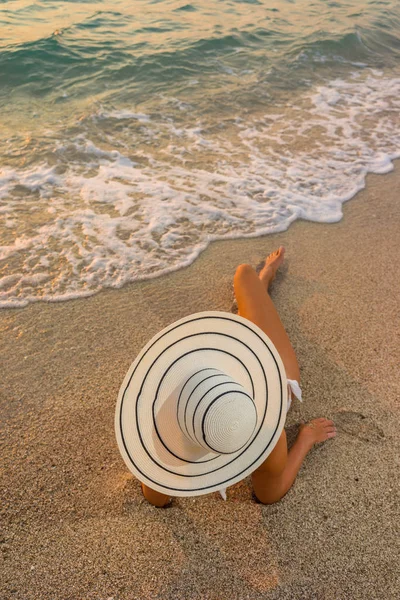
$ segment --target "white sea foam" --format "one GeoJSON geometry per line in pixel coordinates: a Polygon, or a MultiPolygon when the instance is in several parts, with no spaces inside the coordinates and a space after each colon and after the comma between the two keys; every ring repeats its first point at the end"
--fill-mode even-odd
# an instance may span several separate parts
{"type": "Polygon", "coordinates": [[[150,117],[148,115],[141,113],[134,113],[128,110],[114,110],[107,112],[102,112],[97,115],[98,118],[112,118],[120,120],[123,119],[130,119],[137,120],[141,122],[146,122],[150,121],[150,117]]]}
{"type": "Polygon", "coordinates": [[[284,230],[297,218],[321,222],[336,222],[342,218],[342,204],[364,187],[367,172],[385,173],[393,168],[392,160],[400,156],[400,134],[397,126],[400,103],[400,79],[386,77],[379,71],[345,80],[337,79],[295,99],[292,104],[248,117],[234,115],[229,121],[176,122],[125,110],[96,113],[93,118],[105,117],[124,122],[124,127],[114,135],[117,145],[113,147],[109,132],[102,147],[92,141],[88,129],[68,141],[61,139],[54,146],[51,164],[0,170],[0,218],[4,223],[0,254],[0,306],[22,306],[34,300],[59,301],[92,294],[105,287],[119,287],[130,281],[152,277],[189,265],[214,239],[256,236],[284,230]]]}

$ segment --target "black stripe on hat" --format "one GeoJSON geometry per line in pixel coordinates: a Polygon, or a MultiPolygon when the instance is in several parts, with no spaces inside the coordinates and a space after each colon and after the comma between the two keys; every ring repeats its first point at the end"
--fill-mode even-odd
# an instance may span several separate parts
{"type": "MultiPolygon", "coordinates": [[[[202,461],[198,460],[191,461],[176,454],[168,447],[162,438],[158,429],[155,417],[155,405],[160,388],[164,379],[172,367],[180,360],[189,354],[205,351],[221,352],[230,356],[239,362],[247,373],[251,383],[253,395],[254,395],[254,384],[250,373],[245,364],[236,356],[224,350],[215,350],[215,348],[207,348],[196,348],[188,352],[181,355],[170,364],[160,379],[156,392],[156,396],[152,406],[153,422],[154,428],[159,440],[164,447],[171,455],[180,460],[189,464],[197,464],[210,462],[217,459],[219,457],[214,457],[202,461]]],[[[151,365],[143,381],[143,385],[151,369],[162,353],[181,341],[187,338],[181,338],[166,348],[164,350],[151,365]]],[[[155,463],[158,464],[148,452],[143,443],[143,445],[146,451],[155,463]]],[[[202,332],[194,335],[204,335],[204,333],[202,332]]],[[[183,417],[186,419],[186,409],[183,417]]],[[[139,435],[141,440],[140,430],[138,428],[139,435]]],[[[139,397],[143,386],[142,386],[138,396],[139,397]]],[[[190,436],[194,443],[192,436],[190,436]]]]}
{"type": "MultiPolygon", "coordinates": [[[[177,417],[178,419],[178,414],[180,401],[182,393],[186,386],[192,378],[202,372],[211,370],[218,371],[218,370],[212,367],[208,367],[206,368],[200,369],[191,375],[185,382],[180,392],[177,403],[177,417]]],[[[217,375],[220,373],[216,373],[208,377],[213,377],[217,375]]],[[[204,380],[201,381],[203,381],[208,378],[207,376],[204,380]]],[[[194,389],[196,389],[197,385],[196,385],[194,389]]]]}
{"type": "MultiPolygon", "coordinates": [[[[217,315],[208,315],[185,321],[169,329],[158,337],[146,350],[138,363],[135,367],[130,377],[122,395],[119,414],[120,434],[125,451],[135,469],[146,479],[167,490],[179,492],[200,492],[211,488],[215,489],[215,485],[224,486],[228,486],[231,480],[235,479],[254,465],[268,448],[272,441],[279,426],[283,408],[283,388],[281,374],[275,357],[271,350],[259,334],[250,327],[243,323],[230,318],[217,315]],[[242,471],[225,480],[212,485],[193,489],[191,488],[177,488],[168,486],[153,479],[144,473],[133,460],[127,447],[123,432],[122,421],[122,410],[126,392],[135,373],[141,361],[151,348],[163,337],[178,328],[187,325],[193,321],[217,319],[238,324],[252,332],[252,335],[256,335],[268,350],[276,366],[281,388],[281,398],[279,415],[277,424],[269,442],[258,457],[251,464],[246,466],[242,471]]],[[[204,475],[181,475],[167,469],[162,465],[158,464],[149,453],[143,442],[138,424],[137,409],[136,411],[136,421],[138,434],[143,448],[153,462],[166,471],[184,478],[191,477],[200,477],[204,475]]],[[[268,387],[263,367],[257,356],[253,353],[259,362],[263,373],[267,391],[268,387]]],[[[262,424],[265,419],[268,397],[262,421],[262,424]]],[[[208,334],[206,333],[216,334],[216,332],[202,332],[195,335],[208,334]]],[[[225,463],[222,468],[227,466],[231,463],[225,463]]],[[[139,392],[137,399],[141,393],[139,392]]],[[[211,471],[210,474],[215,471],[211,471]]]]}
{"type": "MultiPolygon", "coordinates": [[[[204,473],[190,475],[192,474],[183,475],[181,474],[166,468],[165,466],[157,462],[147,449],[144,443],[139,427],[137,409],[136,412],[136,417],[137,431],[143,448],[151,460],[158,466],[165,471],[175,475],[183,478],[200,477],[217,471],[226,467],[232,462],[242,455],[236,457],[229,462],[211,471],[204,473]]],[[[229,335],[218,332],[200,332],[190,336],[186,336],[177,340],[172,344],[163,350],[159,355],[156,360],[166,351],[171,347],[183,340],[194,336],[211,334],[216,335],[221,335],[225,337],[229,337],[237,341],[247,347],[250,352],[255,356],[259,363],[264,376],[265,386],[268,391],[268,386],[264,370],[261,362],[256,354],[252,350],[249,346],[240,340],[229,335]]],[[[153,480],[142,472],[136,465],[132,459],[132,458],[128,452],[128,455],[131,460],[133,464],[138,470],[141,473],[149,480],[159,484],[166,489],[169,489],[179,491],[199,491],[205,489],[209,487],[216,487],[214,486],[206,486],[197,490],[176,488],[171,488],[165,484],[161,484],[153,480]]],[[[157,361],[153,361],[152,365],[150,366],[144,379],[143,380],[139,393],[137,397],[137,403],[143,388],[145,379],[146,379],[153,365],[157,361]]],[[[282,382],[280,376],[279,370],[278,368],[279,377],[281,385],[281,402],[279,418],[277,428],[279,423],[282,410],[282,382]]],[[[273,357],[275,364],[276,362],[275,358],[269,348],[256,332],[252,332],[256,334],[266,347],[273,357]]],[[[266,404],[264,414],[262,418],[261,424],[259,430],[260,430],[265,419],[267,404],[266,404]]],[[[241,323],[239,324],[253,331],[249,327],[241,323]]],[[[195,352],[199,351],[197,348],[190,352],[195,352]]],[[[206,348],[209,350],[216,350],[213,348],[206,348]]],[[[185,322],[180,325],[184,325],[189,322],[185,322]]],[[[224,319],[224,317],[215,317],[217,318],[224,319]]],[[[271,439],[271,441],[275,433],[276,428],[271,439]]],[[[133,372],[130,379],[131,382],[133,372]]],[[[221,482],[222,486],[225,482],[221,482]]],[[[209,317],[200,317],[203,318],[209,318],[209,317]]],[[[176,362],[180,357],[173,362],[176,362]]],[[[266,448],[262,451],[265,452],[266,448]]],[[[165,335],[169,332],[167,332],[163,335],[165,335]]],[[[234,476],[240,475],[240,473],[234,476]]],[[[247,468],[249,468],[250,464],[247,468]]]]}
{"type": "MultiPolygon", "coordinates": [[[[226,376],[224,373],[218,372],[206,377],[196,384],[196,385],[190,393],[186,401],[184,413],[184,422],[186,427],[186,418],[187,407],[190,399],[195,390],[205,381],[211,378],[216,377],[226,376]]],[[[190,380],[201,372],[207,371],[212,369],[217,371],[217,369],[211,368],[206,368],[198,371],[189,377],[183,386],[179,395],[177,403],[177,418],[179,423],[179,405],[182,393],[187,384],[190,380]]],[[[191,437],[187,427],[185,428],[189,436],[191,437]]],[[[155,423],[154,414],[154,410],[153,411],[153,419],[155,423]]],[[[154,408],[154,404],[153,407],[154,408]]]]}
{"type": "MultiPolygon", "coordinates": [[[[196,439],[197,443],[201,444],[197,437],[195,431],[195,415],[200,404],[205,396],[214,389],[222,385],[231,385],[232,387],[233,382],[231,381],[226,381],[218,384],[207,390],[204,395],[200,398],[193,413],[192,421],[192,425],[193,429],[196,439]]],[[[250,399],[250,396],[244,392],[238,391],[240,390],[234,390],[238,393],[241,393],[247,395],[250,399]]],[[[211,405],[214,401],[214,399],[211,403],[211,405]]],[[[224,394],[226,393],[222,394],[220,395],[226,395],[224,394]]],[[[225,392],[228,393],[230,392],[225,392]]]]}
{"type": "MultiPolygon", "coordinates": [[[[245,346],[255,356],[259,363],[264,376],[267,397],[264,414],[262,418],[260,428],[265,418],[268,401],[268,386],[263,367],[261,362],[251,348],[238,339],[228,334],[216,332],[201,332],[189,335],[180,338],[165,348],[152,363],[143,379],[136,401],[137,404],[147,378],[153,366],[159,359],[162,354],[183,340],[193,337],[208,335],[219,335],[230,338],[245,346]]],[[[180,360],[186,355],[203,351],[216,351],[215,348],[210,348],[196,348],[176,358],[169,366],[160,379],[156,392],[156,397],[153,403],[152,409],[153,417],[153,424],[159,440],[168,452],[176,458],[190,464],[206,463],[217,459],[219,456],[203,461],[189,461],[178,456],[168,448],[160,436],[155,419],[154,408],[158,393],[164,378],[173,365],[180,360]]],[[[144,443],[141,433],[138,418],[138,412],[136,408],[136,420],[137,430],[142,446],[146,453],[153,462],[162,469],[178,476],[187,477],[197,477],[205,475],[214,471],[209,471],[201,474],[191,475],[190,474],[183,476],[175,471],[168,469],[157,461],[151,454],[144,443]]],[[[250,373],[245,364],[236,356],[224,350],[217,350],[230,356],[242,364],[248,375],[251,383],[253,397],[254,395],[254,384],[250,373]]],[[[229,462],[213,470],[216,471],[228,465],[239,457],[237,456],[229,462]]],[[[132,463],[136,466],[129,452],[123,438],[124,446],[132,463]]],[[[124,392],[124,396],[132,378],[134,373],[132,373],[124,392]]],[[[150,347],[140,359],[143,359],[150,347]]],[[[140,363],[139,362],[134,371],[135,371],[140,363]]],[[[122,413],[122,402],[121,404],[121,415],[122,413]]],[[[123,436],[122,427],[121,434],[123,436]]],[[[151,347],[156,343],[155,341],[151,347]]],[[[170,332],[166,332],[165,335],[170,332]]]]}
{"type": "MultiPolygon", "coordinates": [[[[201,427],[203,435],[203,439],[207,445],[211,450],[220,454],[232,454],[230,453],[224,453],[220,451],[215,450],[207,441],[204,426],[205,419],[208,412],[213,404],[221,397],[230,393],[230,391],[222,393],[214,399],[212,401],[207,408],[203,416],[202,421],[201,427]]],[[[251,438],[256,428],[256,423],[253,430],[246,443],[236,450],[234,451],[237,452],[246,446],[251,438]]],[[[251,400],[257,417],[257,413],[254,401],[247,393],[234,390],[237,392],[247,396],[251,400]]]]}
{"type": "MultiPolygon", "coordinates": [[[[227,334],[223,334],[219,332],[198,332],[200,333],[189,335],[191,336],[186,336],[177,340],[172,344],[164,349],[158,356],[157,358],[152,364],[148,370],[146,375],[143,380],[138,394],[136,403],[137,403],[142,391],[144,384],[145,380],[147,377],[152,367],[161,354],[162,354],[170,348],[184,339],[200,335],[212,334],[215,335],[221,335],[225,337],[229,337],[237,341],[247,347],[257,359],[261,367],[262,372],[263,372],[266,389],[268,391],[268,386],[264,370],[261,362],[256,355],[247,344],[236,338],[227,334]]],[[[155,460],[146,447],[143,440],[140,429],[138,419],[138,414],[136,409],[136,419],[137,431],[143,448],[151,460],[158,466],[165,471],[177,476],[190,478],[193,477],[200,477],[217,471],[227,466],[242,455],[237,456],[229,462],[211,471],[205,473],[197,474],[190,475],[192,474],[183,475],[181,474],[166,468],[166,467],[155,460]]],[[[158,483],[153,480],[142,472],[135,464],[129,453],[128,455],[132,462],[136,468],[138,468],[139,472],[143,474],[147,479],[156,483],[158,483]]],[[[265,419],[266,412],[267,406],[267,402],[266,404],[264,414],[262,418],[261,423],[259,430],[260,430],[265,419]]],[[[166,489],[177,490],[178,492],[180,488],[171,488],[163,484],[158,484],[166,489]]],[[[209,487],[215,487],[213,486],[206,486],[197,490],[180,490],[181,491],[198,491],[202,489],[206,489],[209,487]]],[[[282,410],[282,396],[281,399],[281,403],[279,419],[280,421],[280,417],[282,410]]],[[[200,349],[195,349],[186,354],[194,352],[198,352],[200,349]]],[[[216,350],[213,348],[207,348],[207,350],[216,350]]],[[[245,324],[240,324],[249,329],[245,324]]],[[[161,383],[160,383],[157,389],[157,393],[159,388],[161,383]]],[[[265,346],[265,342],[260,338],[263,343],[265,346]]],[[[175,362],[181,358],[180,357],[173,362],[175,362]]],[[[282,381],[281,383],[281,391],[282,389],[282,381]]],[[[253,388],[253,396],[254,394],[254,386],[253,388]]],[[[231,353],[225,352],[229,355],[231,353]]],[[[269,351],[271,350],[266,346],[269,351]]],[[[221,486],[224,482],[221,482],[221,486]]],[[[132,378],[131,375],[130,382],[132,378]]],[[[197,462],[196,460],[192,462],[197,462]]],[[[234,476],[237,477],[237,474],[234,476]]],[[[154,408],[154,402],[153,405],[154,408]]]]}
{"type": "MultiPolygon", "coordinates": [[[[225,463],[221,466],[209,471],[202,473],[181,475],[182,474],[167,468],[156,460],[147,449],[142,437],[138,420],[138,413],[136,409],[136,417],[137,431],[143,448],[151,460],[158,466],[165,471],[177,476],[185,478],[200,477],[206,475],[210,475],[215,472],[224,468],[239,458],[247,448],[244,449],[242,453],[237,456],[230,461],[225,463]]],[[[262,364],[253,350],[242,341],[227,334],[223,334],[219,332],[201,332],[193,335],[181,338],[163,350],[163,352],[167,350],[184,339],[195,336],[211,334],[216,335],[220,335],[231,338],[245,346],[256,358],[260,365],[264,378],[267,400],[265,406],[264,413],[261,419],[259,430],[252,442],[254,442],[265,420],[268,402],[268,384],[262,364]]],[[[179,491],[200,491],[214,486],[206,486],[201,488],[189,490],[178,488],[173,488],[164,484],[158,484],[167,489],[179,491]]],[[[157,361],[154,361],[147,372],[143,380],[141,387],[137,396],[137,403],[141,394],[144,383],[153,365],[157,361]]],[[[184,462],[194,464],[210,462],[220,457],[218,456],[206,461],[189,461],[184,458],[184,462]]],[[[277,427],[281,418],[283,400],[282,395],[282,383],[279,372],[279,377],[281,385],[281,403],[277,427]]],[[[211,350],[216,351],[215,348],[205,348],[201,349],[197,348],[185,354],[193,353],[205,350],[211,350]]],[[[154,419],[154,424],[158,437],[162,444],[166,447],[161,439],[154,419]]],[[[226,351],[218,350],[225,353],[242,362],[234,355],[226,351]]],[[[176,362],[182,358],[184,354],[174,361],[169,368],[176,362]]],[[[154,418],[154,406],[157,396],[153,404],[153,420],[154,418]]],[[[148,480],[156,482],[149,477],[145,475],[148,480]]],[[[254,386],[252,381],[253,396],[254,394],[254,386]]],[[[167,447],[166,449],[175,456],[167,447]]],[[[221,482],[222,487],[226,482],[221,482]]],[[[271,439],[272,441],[276,428],[271,439]]],[[[157,360],[162,353],[155,359],[157,360]]],[[[166,372],[162,378],[165,378],[166,372]]],[[[247,367],[243,365],[247,371],[247,367]]],[[[249,372],[250,379],[252,377],[249,372]]],[[[157,392],[161,384],[161,380],[157,392]]],[[[237,474],[233,477],[237,477],[237,474]]],[[[263,452],[267,449],[265,448],[263,452]]]]}

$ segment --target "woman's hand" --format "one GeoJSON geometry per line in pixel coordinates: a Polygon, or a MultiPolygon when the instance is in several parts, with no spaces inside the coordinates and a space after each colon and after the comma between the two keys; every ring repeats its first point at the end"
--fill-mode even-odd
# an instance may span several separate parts
{"type": "Polygon", "coordinates": [[[304,442],[308,443],[310,449],[314,444],[323,442],[336,436],[336,429],[333,421],[325,418],[321,417],[304,424],[300,427],[299,438],[304,442]]]}

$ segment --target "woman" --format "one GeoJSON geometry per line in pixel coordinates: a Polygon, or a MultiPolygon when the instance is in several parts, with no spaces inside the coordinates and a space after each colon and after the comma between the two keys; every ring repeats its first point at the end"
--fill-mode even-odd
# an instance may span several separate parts
{"type": "MultiPolygon", "coordinates": [[[[277,270],[284,260],[284,247],[280,248],[268,256],[259,276],[250,265],[242,264],[237,268],[234,278],[234,290],[238,308],[238,315],[250,321],[264,332],[272,342],[280,356],[288,382],[292,384],[292,389],[298,390],[297,395],[302,395],[297,384],[300,378],[299,368],[295,353],[275,307],[268,293],[269,287],[275,276],[277,270]]],[[[262,504],[271,504],[280,500],[292,486],[303,461],[313,445],[335,437],[336,431],[333,421],[323,418],[317,418],[302,426],[295,442],[288,452],[286,434],[283,428],[284,418],[279,436],[273,442],[274,446],[266,458],[251,474],[254,494],[262,504]]],[[[143,495],[153,506],[162,507],[169,503],[171,496],[154,489],[149,485],[142,483],[143,495]]],[[[289,390],[288,407],[291,399],[289,390]]]]}

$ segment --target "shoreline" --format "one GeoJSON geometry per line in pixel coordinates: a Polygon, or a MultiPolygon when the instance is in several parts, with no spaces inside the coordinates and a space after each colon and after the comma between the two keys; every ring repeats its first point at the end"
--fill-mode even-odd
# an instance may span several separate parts
{"type": "Polygon", "coordinates": [[[160,599],[277,599],[396,598],[396,458],[398,454],[398,415],[399,313],[398,290],[400,254],[397,242],[400,222],[400,171],[396,161],[394,170],[385,175],[368,175],[366,188],[343,206],[344,217],[335,225],[298,220],[284,232],[261,237],[213,242],[190,266],[160,277],[128,284],[118,290],[108,289],[89,297],[65,302],[36,302],[25,307],[0,310],[2,373],[1,392],[4,468],[1,477],[3,532],[3,580],[0,587],[4,599],[160,599]],[[143,501],[138,482],[126,469],[115,442],[113,424],[117,393],[127,370],[141,348],[162,328],[185,315],[210,309],[229,311],[232,303],[232,278],[237,264],[247,262],[255,265],[280,244],[286,247],[286,264],[276,277],[271,294],[298,355],[301,369],[304,404],[295,404],[286,424],[290,432],[301,419],[330,415],[339,427],[337,440],[314,449],[307,458],[293,488],[279,504],[265,507],[254,503],[248,479],[230,488],[226,504],[217,493],[192,499],[176,498],[169,509],[158,511],[143,501]]]}
{"type": "MultiPolygon", "coordinates": [[[[324,216],[324,220],[320,221],[310,218],[291,215],[286,221],[281,221],[274,225],[275,232],[262,230],[244,235],[240,234],[232,234],[221,237],[212,235],[207,236],[207,241],[202,242],[201,246],[194,246],[189,257],[179,264],[165,269],[157,273],[147,275],[136,280],[126,282],[117,287],[109,285],[94,291],[67,292],[50,298],[44,294],[42,298],[38,296],[33,296],[21,299],[3,299],[2,295],[9,292],[1,292],[1,287],[7,287],[7,280],[11,280],[17,275],[13,274],[7,275],[0,282],[0,310],[25,308],[34,303],[60,303],[87,298],[109,290],[116,291],[123,289],[127,286],[162,278],[189,267],[205,252],[214,244],[220,242],[234,242],[240,240],[250,240],[278,235],[284,235],[296,222],[301,221],[326,225],[333,225],[343,220],[345,211],[343,207],[350,201],[355,199],[367,187],[367,179],[372,175],[387,175],[395,170],[397,161],[400,161],[400,151],[385,154],[385,160],[379,160],[379,151],[376,157],[377,165],[370,164],[370,170],[364,167],[362,181],[355,184],[352,190],[335,203],[340,206],[341,217],[338,221],[337,214],[327,219],[327,212],[324,216]],[[281,228],[286,224],[286,229],[281,228]]],[[[323,204],[319,207],[323,212],[323,204]]],[[[300,206],[298,210],[306,210],[300,206]]],[[[272,198],[271,203],[275,206],[272,198]]]]}

